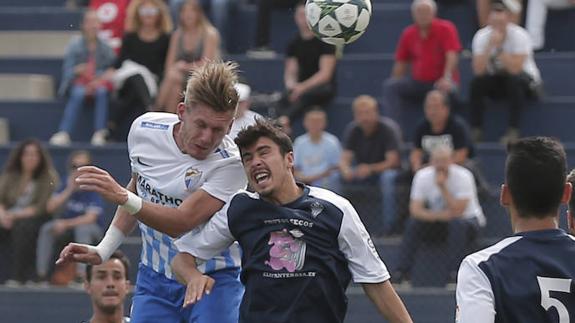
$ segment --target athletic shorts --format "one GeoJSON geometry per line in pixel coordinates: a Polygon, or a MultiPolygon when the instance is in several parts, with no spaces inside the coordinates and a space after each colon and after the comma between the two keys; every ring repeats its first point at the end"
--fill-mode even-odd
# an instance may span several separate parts
{"type": "Polygon", "coordinates": [[[209,296],[205,294],[199,302],[184,309],[182,305],[185,297],[185,287],[178,282],[168,278],[145,265],[140,264],[131,309],[131,323],[237,323],[239,319],[239,308],[244,290],[243,286],[239,280],[240,268],[234,268],[217,271],[209,274],[216,282],[209,296]]]}

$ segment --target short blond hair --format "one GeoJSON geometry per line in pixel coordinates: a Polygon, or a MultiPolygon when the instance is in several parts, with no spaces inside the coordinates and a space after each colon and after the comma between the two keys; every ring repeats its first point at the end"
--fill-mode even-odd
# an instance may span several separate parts
{"type": "Polygon", "coordinates": [[[209,106],[217,112],[221,112],[236,111],[239,98],[238,94],[234,86],[237,82],[237,72],[238,64],[234,62],[224,62],[220,60],[208,61],[201,66],[191,71],[191,74],[187,82],[184,97],[184,103],[189,109],[195,103],[200,103],[209,106]]]}
{"type": "Polygon", "coordinates": [[[164,1],[160,0],[132,0],[128,6],[125,22],[125,32],[137,32],[141,26],[141,22],[139,16],[138,11],[141,6],[146,3],[151,3],[159,9],[159,19],[157,28],[164,33],[168,34],[172,32],[173,28],[173,24],[171,16],[168,8],[164,1]]]}

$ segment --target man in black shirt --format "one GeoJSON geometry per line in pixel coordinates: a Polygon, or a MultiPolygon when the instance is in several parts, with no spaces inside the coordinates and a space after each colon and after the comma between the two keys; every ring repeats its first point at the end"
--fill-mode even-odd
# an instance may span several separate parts
{"type": "Polygon", "coordinates": [[[356,98],[352,104],[353,109],[354,121],[348,125],[345,131],[340,167],[344,192],[347,185],[379,185],[382,191],[383,215],[373,219],[367,216],[363,218],[369,231],[375,235],[379,235],[390,232],[394,226],[397,212],[396,207],[395,183],[401,161],[399,152],[401,139],[400,127],[390,118],[380,117],[377,101],[371,96],[363,95],[356,98]]]}
{"type": "Polygon", "coordinates": [[[302,114],[306,108],[316,105],[325,107],[334,96],[336,91],[335,76],[336,62],[335,47],[317,39],[309,28],[306,21],[304,2],[299,2],[295,10],[295,21],[299,31],[298,35],[289,43],[286,55],[284,75],[284,83],[286,92],[280,103],[280,114],[286,115],[292,120],[302,114]]]}
{"type": "Polygon", "coordinates": [[[461,166],[465,165],[469,158],[473,157],[474,152],[474,148],[470,138],[467,124],[461,118],[451,115],[448,99],[441,91],[435,90],[431,90],[426,96],[424,105],[425,119],[417,126],[414,141],[414,147],[411,152],[410,157],[410,162],[411,168],[414,173],[421,168],[427,165],[431,151],[440,146],[445,146],[450,147],[453,151],[453,161],[461,166]]]}

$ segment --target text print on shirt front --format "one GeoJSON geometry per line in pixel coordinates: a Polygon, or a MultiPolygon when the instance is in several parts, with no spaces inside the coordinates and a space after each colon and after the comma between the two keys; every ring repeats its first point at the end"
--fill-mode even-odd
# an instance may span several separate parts
{"type": "Polygon", "coordinates": [[[570,323],[570,316],[565,305],[559,300],[551,296],[551,292],[557,292],[570,293],[572,279],[552,278],[537,276],[539,286],[541,293],[541,306],[547,311],[549,311],[551,307],[555,308],[558,313],[559,317],[559,323],[570,323]]]}

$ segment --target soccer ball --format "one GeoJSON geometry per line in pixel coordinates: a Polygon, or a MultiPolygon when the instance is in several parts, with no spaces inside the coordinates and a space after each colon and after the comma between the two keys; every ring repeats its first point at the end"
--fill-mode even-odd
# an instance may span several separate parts
{"type": "Polygon", "coordinates": [[[312,31],[318,38],[327,43],[334,45],[341,45],[350,43],[358,39],[365,31],[369,23],[372,10],[370,0],[307,0],[305,7],[306,19],[309,26],[312,31]]]}

